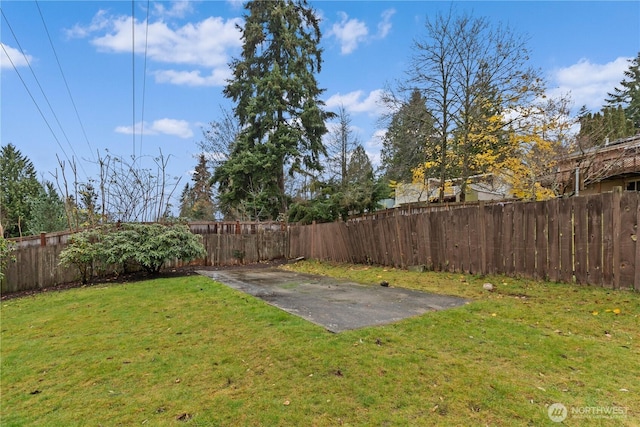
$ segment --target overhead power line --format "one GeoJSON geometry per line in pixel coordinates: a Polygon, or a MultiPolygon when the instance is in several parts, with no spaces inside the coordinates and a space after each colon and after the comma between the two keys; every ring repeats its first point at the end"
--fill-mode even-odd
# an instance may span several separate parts
{"type": "MultiPolygon", "coordinates": [[[[55,112],[31,65],[9,21],[4,12],[1,8],[0,12],[13,36],[19,49],[23,56],[48,106],[60,129],[73,153],[76,158],[78,157],[55,112]]],[[[3,48],[12,65],[32,100],[33,101],[55,139],[68,161],[71,162],[50,125],[28,87],[25,81],[19,72],[15,64],[11,59],[3,43],[3,48]]],[[[81,163],[79,164],[86,178],[88,176],[81,163]]]]}
{"type": "Polygon", "coordinates": [[[141,113],[141,126],[140,139],[139,156],[142,157],[142,146],[144,131],[144,118],[145,106],[146,84],[147,58],[148,46],[148,40],[149,18],[149,12],[150,0],[147,0],[146,18],[145,39],[145,44],[143,74],[142,102],[141,113]]]}
{"type": "MultiPolygon", "coordinates": [[[[71,161],[68,156],[46,118],[32,94],[22,76],[18,70],[6,49],[4,43],[0,43],[4,52],[12,66],[16,72],[31,99],[34,103],[36,108],[40,114],[62,152],[67,160],[71,163],[71,161]]],[[[4,18],[4,12],[3,15],[4,18]]]]}
{"type": "Polygon", "coordinates": [[[46,33],[53,52],[59,69],[73,107],[84,137],[87,144],[93,160],[95,160],[93,153],[93,149],[90,142],[88,138],[77,108],[72,95],[58,56],[49,32],[43,15],[39,5],[38,0],[35,0],[36,5],[44,27],[46,33]]]}
{"type": "MultiPolygon", "coordinates": [[[[135,159],[136,152],[135,145],[135,141],[136,137],[135,132],[136,125],[135,120],[136,101],[135,68],[135,0],[131,0],[131,13],[132,45],[132,128],[133,158],[135,159]]],[[[141,123],[141,127],[143,127],[143,123],[141,123]]]]}

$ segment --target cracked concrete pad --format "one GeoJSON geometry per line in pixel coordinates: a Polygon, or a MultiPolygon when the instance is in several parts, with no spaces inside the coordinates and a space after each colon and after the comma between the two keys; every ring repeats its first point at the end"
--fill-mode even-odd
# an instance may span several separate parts
{"type": "Polygon", "coordinates": [[[459,297],[441,295],[394,287],[383,287],[379,285],[365,285],[343,280],[321,276],[286,271],[273,268],[249,269],[239,269],[198,272],[230,287],[262,299],[270,304],[321,326],[332,332],[337,332],[371,326],[387,324],[431,311],[441,310],[463,305],[468,301],[459,297]]]}

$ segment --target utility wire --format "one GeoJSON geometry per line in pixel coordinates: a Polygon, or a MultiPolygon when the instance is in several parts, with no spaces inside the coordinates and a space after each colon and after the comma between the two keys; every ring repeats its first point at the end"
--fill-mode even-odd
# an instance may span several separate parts
{"type": "MultiPolygon", "coordinates": [[[[38,86],[52,113],[71,150],[76,158],[78,157],[56,114],[33,69],[30,62],[27,58],[15,33],[2,9],[0,9],[0,12],[12,34],[20,51],[22,54],[38,86]]],[[[23,84],[29,93],[35,104],[35,99],[31,94],[27,87],[26,83],[18,73],[23,84]]],[[[44,119],[47,125],[52,132],[59,146],[60,145],[59,141],[48,122],[44,119]]],[[[79,164],[86,178],[88,176],[81,163],[79,164]]],[[[11,62],[17,73],[17,68],[12,60],[11,62]]],[[[36,105],[42,116],[44,116],[36,102],[36,105]]],[[[3,44],[3,48],[8,58],[8,54],[3,44]]],[[[70,161],[66,155],[64,156],[70,161]]]]}
{"type": "MultiPolygon", "coordinates": [[[[135,146],[135,138],[136,140],[135,131],[136,126],[135,121],[135,114],[136,106],[135,108],[136,95],[135,91],[136,87],[135,82],[135,20],[135,0],[131,0],[131,15],[132,43],[132,130],[133,158],[135,162],[136,151],[135,146]]],[[[143,123],[140,124],[143,126],[143,123]]]]}
{"type": "Polygon", "coordinates": [[[150,1],[151,0],[147,0],[146,20],[145,39],[144,64],[143,81],[142,96],[141,119],[140,145],[139,150],[139,156],[142,157],[142,146],[144,131],[144,118],[145,106],[146,84],[147,58],[148,46],[149,13],[150,1]]]}
{"type": "MultiPolygon", "coordinates": [[[[18,70],[6,49],[4,43],[0,43],[5,54],[16,72],[27,92],[30,97],[34,103],[36,108],[40,114],[51,133],[52,133],[53,137],[67,160],[70,163],[72,163],[56,135],[45,116],[39,106],[28,87],[22,76],[18,70]]],[[[4,12],[3,15],[4,18],[4,12]]]]}
{"type": "Polygon", "coordinates": [[[34,0],[36,5],[39,13],[46,33],[55,57],[59,69],[70,99],[74,109],[77,118],[81,128],[86,142],[89,148],[93,160],[96,158],[93,155],[93,149],[90,143],[78,111],[72,95],[67,81],[55,48],[53,43],[44,18],[38,2],[38,0],[34,0]]]}

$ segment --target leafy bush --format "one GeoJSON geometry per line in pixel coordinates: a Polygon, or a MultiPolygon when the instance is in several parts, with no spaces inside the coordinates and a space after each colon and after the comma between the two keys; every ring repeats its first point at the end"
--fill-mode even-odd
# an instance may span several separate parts
{"type": "Polygon", "coordinates": [[[120,263],[133,262],[151,273],[158,273],[166,261],[176,259],[187,261],[206,256],[206,251],[202,243],[202,237],[191,233],[187,225],[181,224],[176,224],[169,226],[158,224],[122,224],[120,229],[108,235],[104,242],[105,250],[109,255],[107,261],[120,263]]]}
{"type": "Polygon", "coordinates": [[[76,265],[80,271],[83,283],[93,274],[93,270],[98,266],[116,265],[126,272],[127,265],[134,264],[153,274],[158,274],[165,262],[172,259],[187,261],[206,256],[206,251],[202,243],[202,237],[191,233],[187,225],[181,224],[166,225],[158,224],[141,224],[130,223],[117,226],[111,226],[81,232],[73,236],[68,247],[61,254],[61,265],[76,265]]]}
{"type": "Polygon", "coordinates": [[[6,239],[0,234],[0,281],[4,280],[4,271],[8,263],[14,259],[12,252],[14,249],[14,244],[6,239]]]}
{"type": "Polygon", "coordinates": [[[101,229],[91,229],[82,231],[71,236],[67,247],[61,252],[59,264],[67,266],[72,265],[77,267],[80,273],[81,279],[83,284],[87,283],[88,279],[93,276],[94,269],[97,263],[103,260],[101,242],[103,233],[101,229]]]}

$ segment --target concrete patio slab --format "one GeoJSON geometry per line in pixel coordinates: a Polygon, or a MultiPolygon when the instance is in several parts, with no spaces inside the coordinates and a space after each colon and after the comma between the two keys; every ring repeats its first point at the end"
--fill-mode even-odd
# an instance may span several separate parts
{"type": "Polygon", "coordinates": [[[281,270],[273,268],[247,269],[236,269],[210,271],[200,270],[198,272],[230,287],[262,299],[268,303],[292,314],[296,315],[336,333],[347,330],[390,323],[429,312],[460,306],[469,301],[459,297],[441,295],[394,287],[385,287],[378,285],[365,285],[338,279],[281,270]]]}

